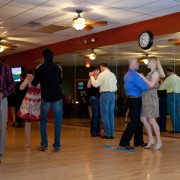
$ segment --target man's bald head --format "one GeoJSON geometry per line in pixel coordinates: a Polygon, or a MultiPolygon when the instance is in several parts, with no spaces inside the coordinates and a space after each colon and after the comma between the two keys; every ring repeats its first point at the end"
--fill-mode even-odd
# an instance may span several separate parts
{"type": "Polygon", "coordinates": [[[128,60],[129,68],[130,69],[138,70],[139,68],[139,64],[137,59],[136,58],[132,58],[128,60]]]}

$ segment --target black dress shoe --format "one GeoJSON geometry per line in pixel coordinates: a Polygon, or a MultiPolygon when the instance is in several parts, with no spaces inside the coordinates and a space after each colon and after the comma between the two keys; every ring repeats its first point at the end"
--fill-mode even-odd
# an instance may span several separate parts
{"type": "Polygon", "coordinates": [[[94,134],[91,134],[91,137],[96,137],[98,135],[94,134]]]}
{"type": "Polygon", "coordinates": [[[141,146],[139,147],[143,147],[147,146],[148,143],[143,143],[138,145],[133,145],[136,147],[141,146]]]}
{"type": "Polygon", "coordinates": [[[111,136],[107,136],[103,135],[102,137],[101,135],[101,138],[108,139],[112,139],[111,136]]]}
{"type": "Polygon", "coordinates": [[[129,145],[126,146],[119,144],[120,147],[124,147],[125,149],[132,150],[135,148],[129,145]]]}
{"type": "Polygon", "coordinates": [[[110,136],[110,139],[114,139],[114,136],[110,136]]]}

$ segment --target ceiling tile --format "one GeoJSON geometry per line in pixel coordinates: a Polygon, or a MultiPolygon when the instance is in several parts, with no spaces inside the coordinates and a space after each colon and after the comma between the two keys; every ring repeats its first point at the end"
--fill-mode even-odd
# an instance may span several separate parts
{"type": "Polygon", "coordinates": [[[35,21],[35,20],[43,17],[49,14],[50,13],[46,11],[44,12],[32,9],[33,10],[30,10],[19,15],[15,17],[15,19],[20,20],[31,21],[35,21]]]}
{"type": "Polygon", "coordinates": [[[24,12],[28,10],[25,8],[18,7],[7,5],[6,5],[0,8],[1,18],[3,18],[8,19],[18,15],[19,14],[23,13],[24,12]]]}
{"type": "Polygon", "coordinates": [[[133,11],[141,13],[148,14],[156,11],[160,11],[164,9],[170,8],[174,6],[179,6],[180,4],[180,2],[179,2],[172,0],[159,0],[159,1],[143,6],[133,9],[133,11]]]}
{"type": "Polygon", "coordinates": [[[49,0],[15,0],[9,3],[9,5],[11,5],[21,7],[28,8],[29,9],[34,7],[40,4],[47,2],[49,0]]]}
{"type": "Polygon", "coordinates": [[[109,6],[119,8],[126,10],[134,8],[145,5],[152,4],[150,3],[158,1],[156,0],[147,0],[149,1],[145,0],[125,0],[115,3],[113,3],[113,4],[109,6]]]}
{"type": "Polygon", "coordinates": [[[26,21],[14,20],[15,19],[10,19],[8,20],[3,22],[1,26],[3,26],[7,28],[15,28],[19,26],[21,26],[27,23],[26,21]]]}
{"type": "Polygon", "coordinates": [[[6,4],[12,1],[13,0],[1,0],[0,3],[1,4],[6,4]]]}
{"type": "Polygon", "coordinates": [[[122,20],[126,20],[127,19],[136,17],[141,16],[142,16],[142,14],[130,11],[123,11],[123,12],[115,14],[105,17],[99,20],[105,20],[106,22],[106,19],[109,23],[116,22],[122,23],[121,22],[122,20]]]}
{"type": "Polygon", "coordinates": [[[180,6],[177,6],[170,8],[155,12],[152,13],[152,15],[156,17],[163,16],[168,14],[177,13],[175,12],[180,12],[180,6]]]}
{"type": "Polygon", "coordinates": [[[43,4],[38,6],[35,8],[33,9],[40,11],[47,11],[51,13],[55,12],[60,11],[60,10],[65,8],[74,6],[74,4],[82,2],[82,0],[67,0],[63,1],[63,3],[59,1],[55,0],[51,0],[43,4]]]}
{"type": "MultiPolygon", "coordinates": [[[[105,5],[109,5],[116,2],[120,2],[117,0],[99,0],[101,1],[95,0],[87,0],[87,2],[97,4],[105,5]]],[[[122,1],[124,0],[120,0],[122,1]]]]}

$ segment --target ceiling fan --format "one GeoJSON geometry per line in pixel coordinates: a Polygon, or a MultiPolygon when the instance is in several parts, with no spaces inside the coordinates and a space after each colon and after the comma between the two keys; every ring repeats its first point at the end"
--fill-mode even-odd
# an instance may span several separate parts
{"type": "Polygon", "coordinates": [[[174,42],[175,45],[180,45],[180,39],[168,39],[168,42],[174,42]]]}
{"type": "Polygon", "coordinates": [[[16,50],[14,49],[18,47],[16,46],[4,45],[3,46],[2,41],[4,39],[0,38],[0,52],[3,52],[5,50],[16,50]]]}
{"type": "Polygon", "coordinates": [[[84,57],[86,58],[89,58],[91,60],[95,60],[96,58],[96,53],[94,51],[94,47],[93,49],[92,47],[91,52],[90,54],[83,55],[79,55],[84,57]]]}
{"type": "Polygon", "coordinates": [[[77,9],[76,12],[78,15],[77,17],[73,19],[73,23],[71,25],[65,26],[51,25],[35,30],[35,32],[50,33],[52,33],[62,30],[72,27],[77,31],[79,32],[83,30],[83,29],[89,31],[87,30],[91,30],[95,27],[92,27],[97,25],[100,26],[104,26],[108,25],[108,22],[106,21],[86,21],[86,19],[81,17],[80,15],[82,12],[82,10],[81,9],[77,9]]]}
{"type": "Polygon", "coordinates": [[[142,58],[138,61],[141,62],[142,62],[147,65],[148,63],[148,55],[150,54],[145,54],[145,58],[142,58]]]}

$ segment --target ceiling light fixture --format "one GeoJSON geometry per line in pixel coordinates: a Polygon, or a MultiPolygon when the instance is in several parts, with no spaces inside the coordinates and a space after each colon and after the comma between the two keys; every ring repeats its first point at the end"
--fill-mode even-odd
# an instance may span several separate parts
{"type": "Polygon", "coordinates": [[[96,59],[96,53],[94,53],[94,49],[92,49],[92,51],[89,55],[89,59],[94,60],[96,59]]]}
{"type": "Polygon", "coordinates": [[[0,52],[3,52],[5,49],[5,47],[3,46],[0,47],[0,52]]]}
{"type": "Polygon", "coordinates": [[[146,58],[139,60],[139,62],[142,62],[147,65],[148,63],[148,54],[146,54],[146,58]]]}
{"type": "Polygon", "coordinates": [[[77,10],[78,16],[78,17],[73,19],[73,22],[72,27],[78,31],[84,30],[83,29],[85,26],[86,28],[86,22],[85,18],[80,17],[80,12],[81,14],[82,10],[77,10]]]}

